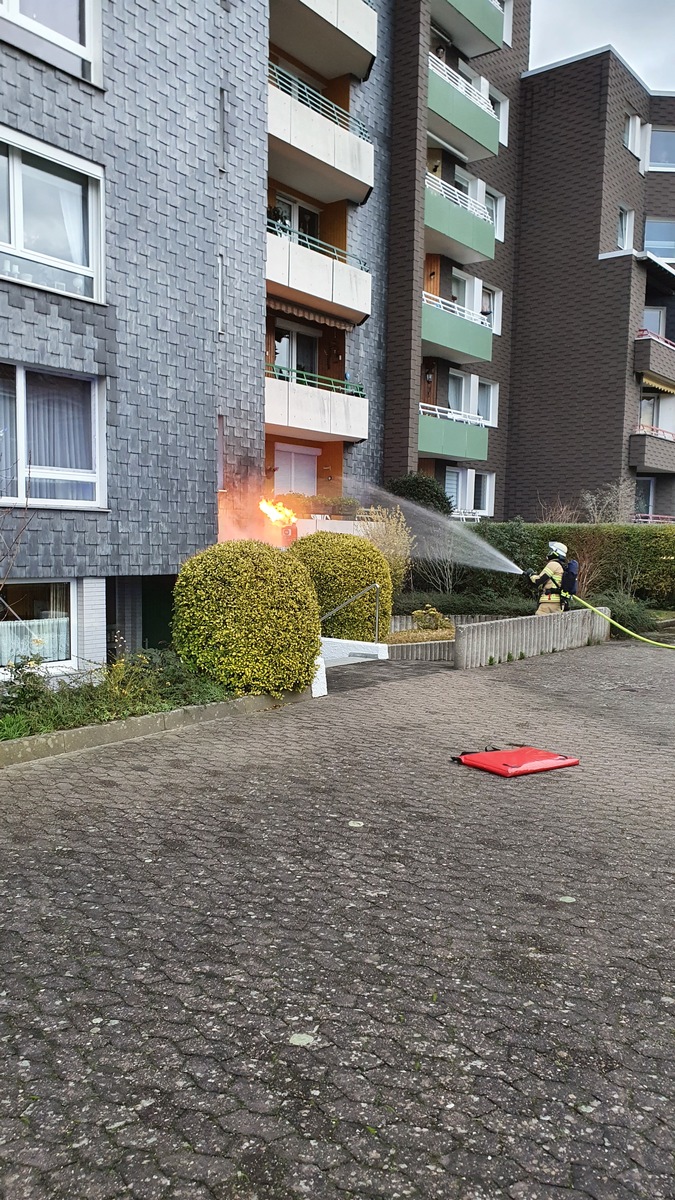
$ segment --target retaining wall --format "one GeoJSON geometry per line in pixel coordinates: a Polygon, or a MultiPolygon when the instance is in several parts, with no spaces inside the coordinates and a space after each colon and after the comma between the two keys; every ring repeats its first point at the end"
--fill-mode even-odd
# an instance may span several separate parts
{"type": "MultiPolygon", "coordinates": [[[[453,621],[456,627],[463,625],[477,623],[481,623],[505,619],[494,615],[484,614],[447,614],[449,618],[453,621]]],[[[411,630],[415,628],[413,616],[408,615],[403,616],[392,616],[390,628],[392,633],[411,630]]]]}
{"type": "Polygon", "coordinates": [[[389,659],[395,661],[444,662],[449,666],[454,665],[455,653],[455,641],[446,641],[440,640],[414,643],[397,643],[389,646],[389,659]]]}
{"type": "MultiPolygon", "coordinates": [[[[459,626],[456,631],[455,654],[455,668],[468,669],[506,661],[509,655],[514,659],[576,648],[608,640],[611,626],[598,615],[587,610],[537,617],[521,617],[459,626]]],[[[609,616],[611,610],[604,608],[599,610],[609,616]]]]}

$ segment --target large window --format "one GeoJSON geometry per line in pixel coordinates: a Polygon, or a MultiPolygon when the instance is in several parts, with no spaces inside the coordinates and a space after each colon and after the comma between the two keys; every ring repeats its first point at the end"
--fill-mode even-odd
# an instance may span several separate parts
{"type": "Polygon", "coordinates": [[[316,385],[319,336],[291,323],[277,321],[275,329],[275,375],[279,378],[291,378],[302,384],[316,385]]]}
{"type": "Polygon", "coordinates": [[[96,82],[100,82],[99,32],[98,28],[100,0],[0,0],[0,20],[16,30],[14,40],[25,49],[58,67],[96,82]]]}
{"type": "Polygon", "coordinates": [[[0,127],[0,274],[19,283],[95,300],[102,300],[102,211],[101,207],[102,173],[98,168],[0,127]]]}
{"type": "Polygon", "coordinates": [[[498,423],[499,389],[499,383],[478,379],[477,413],[488,425],[496,427],[498,423]]]}
{"type": "Polygon", "coordinates": [[[321,453],[321,449],[282,443],[277,443],[275,447],[275,462],[274,489],[276,496],[297,493],[313,496],[317,494],[317,459],[321,453]]]}
{"type": "Polygon", "coordinates": [[[650,170],[675,170],[675,129],[659,128],[653,128],[651,136],[650,161],[650,170]]]}
{"type": "Polygon", "coordinates": [[[97,382],[79,377],[59,376],[0,363],[0,503],[25,503],[38,506],[86,506],[102,504],[103,457],[99,425],[100,388],[97,382]]]}
{"type": "Polygon", "coordinates": [[[68,582],[14,582],[0,584],[0,669],[25,658],[39,658],[47,663],[64,663],[73,659],[73,626],[76,607],[74,594],[75,585],[68,582]]]}
{"type": "Polygon", "coordinates": [[[468,468],[448,467],[446,468],[445,491],[458,515],[474,518],[494,515],[495,495],[495,472],[483,472],[468,468]]]}
{"type": "Polygon", "coordinates": [[[666,259],[675,259],[675,219],[657,219],[648,217],[645,226],[645,249],[658,257],[666,259]]]}

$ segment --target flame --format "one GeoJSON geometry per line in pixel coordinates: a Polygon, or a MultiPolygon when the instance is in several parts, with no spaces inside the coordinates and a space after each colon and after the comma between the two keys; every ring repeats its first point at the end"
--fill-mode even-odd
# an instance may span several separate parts
{"type": "Polygon", "coordinates": [[[296,523],[296,516],[292,511],[280,503],[274,504],[262,498],[259,504],[260,509],[274,524],[292,525],[296,523]]]}

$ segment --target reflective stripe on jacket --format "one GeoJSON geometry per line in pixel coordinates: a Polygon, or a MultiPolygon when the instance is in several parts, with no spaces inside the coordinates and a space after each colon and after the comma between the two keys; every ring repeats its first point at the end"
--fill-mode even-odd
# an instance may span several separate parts
{"type": "Polygon", "coordinates": [[[549,595],[556,597],[560,595],[563,576],[563,567],[559,561],[552,559],[547,562],[547,564],[539,575],[531,577],[533,583],[542,585],[542,595],[546,596],[549,595]]]}

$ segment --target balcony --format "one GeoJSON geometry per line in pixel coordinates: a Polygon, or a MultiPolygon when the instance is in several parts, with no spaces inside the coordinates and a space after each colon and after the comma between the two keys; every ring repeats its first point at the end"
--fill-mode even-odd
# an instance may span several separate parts
{"type": "Polygon", "coordinates": [[[304,304],[309,298],[315,308],[359,324],[370,315],[372,286],[371,278],[366,263],[357,257],[273,220],[268,220],[266,273],[268,292],[304,304]]]}
{"type": "Polygon", "coordinates": [[[653,377],[654,384],[658,387],[660,380],[675,387],[675,343],[666,338],[642,328],[638,333],[635,343],[634,358],[634,369],[636,373],[653,377]]]}
{"type": "Polygon", "coordinates": [[[420,455],[426,457],[456,459],[462,458],[474,461],[486,461],[488,456],[488,431],[483,418],[432,405],[421,403],[419,407],[419,424],[418,447],[420,455]]]}
{"type": "Polygon", "coordinates": [[[269,63],[269,99],[268,122],[269,144],[269,172],[272,177],[293,190],[308,195],[325,204],[347,199],[360,204],[366,200],[374,184],[374,151],[369,132],[361,121],[282,68],[269,63]]]}
{"type": "Polygon", "coordinates": [[[629,465],[642,473],[651,474],[675,474],[675,434],[669,431],[648,426],[638,426],[629,439],[629,465]]]}
{"type": "Polygon", "coordinates": [[[354,442],[365,440],[368,436],[368,400],[361,385],[268,364],[266,368],[265,403],[265,423],[267,432],[281,434],[294,433],[321,441],[336,440],[354,442]]]}
{"type": "Polygon", "coordinates": [[[428,253],[442,254],[461,264],[469,264],[495,258],[495,231],[491,216],[487,208],[431,173],[427,173],[425,199],[425,247],[428,253]]]}
{"type": "Polygon", "coordinates": [[[431,0],[432,21],[448,34],[461,53],[468,58],[488,53],[501,48],[503,44],[504,26],[504,10],[500,0],[431,0]]]}
{"type": "Polygon", "coordinates": [[[499,122],[489,99],[434,55],[429,54],[429,67],[428,124],[430,132],[453,147],[471,161],[497,155],[499,146],[499,122]]]}
{"type": "Polygon", "coordinates": [[[459,304],[425,292],[423,296],[422,327],[422,348],[424,357],[440,357],[460,363],[479,361],[490,361],[492,356],[492,332],[488,318],[459,304]]]}
{"type": "Polygon", "coordinates": [[[292,57],[300,56],[305,64],[327,80],[350,74],[362,80],[369,75],[377,50],[378,17],[369,0],[272,0],[270,7],[270,41],[292,57]]]}

